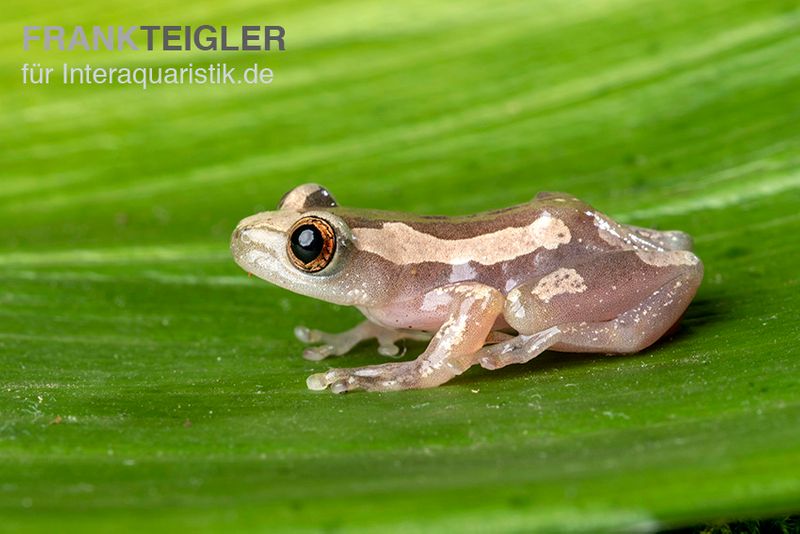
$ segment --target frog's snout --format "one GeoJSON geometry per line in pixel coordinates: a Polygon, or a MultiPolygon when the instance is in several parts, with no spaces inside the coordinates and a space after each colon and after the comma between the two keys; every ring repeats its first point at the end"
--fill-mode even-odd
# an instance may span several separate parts
{"type": "Polygon", "coordinates": [[[242,260],[253,241],[252,234],[254,227],[251,221],[245,219],[239,223],[233,231],[231,236],[230,247],[231,251],[238,264],[242,264],[241,260],[242,260]]]}
{"type": "Polygon", "coordinates": [[[230,244],[230,248],[236,262],[243,268],[249,272],[254,272],[256,259],[261,258],[260,262],[264,264],[263,257],[270,257],[272,261],[279,256],[285,245],[284,234],[271,219],[261,214],[243,219],[232,232],[230,244]]]}
{"type": "Polygon", "coordinates": [[[252,240],[253,231],[256,230],[257,226],[250,224],[240,223],[233,231],[231,238],[232,242],[240,241],[247,242],[253,241],[252,240]]]}
{"type": "Polygon", "coordinates": [[[231,248],[235,250],[237,248],[252,243],[254,240],[254,235],[259,228],[264,229],[271,229],[267,223],[266,225],[263,216],[255,215],[241,220],[233,231],[231,238],[231,248]]]}
{"type": "Polygon", "coordinates": [[[252,228],[250,224],[239,223],[233,231],[231,238],[231,248],[234,250],[244,242],[249,240],[247,234],[252,228]]]}

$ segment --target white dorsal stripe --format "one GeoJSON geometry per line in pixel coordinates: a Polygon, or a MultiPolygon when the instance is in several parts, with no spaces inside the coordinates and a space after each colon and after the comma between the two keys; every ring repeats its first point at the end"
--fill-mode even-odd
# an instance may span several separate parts
{"type": "Polygon", "coordinates": [[[563,221],[548,214],[544,214],[527,226],[519,227],[510,227],[469,238],[453,240],[442,239],[415,229],[403,222],[384,222],[381,228],[356,228],[352,229],[355,246],[360,250],[376,254],[393,263],[404,265],[427,262],[436,262],[454,265],[464,264],[470,261],[485,265],[491,265],[528,254],[541,247],[552,250],[563,244],[569,243],[571,239],[570,231],[563,221]]]}

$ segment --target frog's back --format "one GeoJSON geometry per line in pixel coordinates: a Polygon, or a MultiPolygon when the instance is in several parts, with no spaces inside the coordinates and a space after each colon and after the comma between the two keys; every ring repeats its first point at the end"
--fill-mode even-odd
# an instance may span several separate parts
{"type": "Polygon", "coordinates": [[[412,215],[401,213],[358,210],[336,211],[350,226],[357,249],[366,253],[365,262],[389,267],[391,279],[403,281],[417,292],[463,281],[476,281],[496,288],[505,293],[525,280],[554,268],[562,262],[579,259],[587,254],[586,246],[592,237],[585,226],[592,227],[590,206],[576,198],[562,193],[541,193],[527,203],[499,210],[458,217],[412,215]]]}
{"type": "Polygon", "coordinates": [[[589,205],[570,195],[563,193],[542,192],[529,202],[501,209],[461,216],[419,215],[397,212],[341,208],[334,211],[345,219],[356,235],[360,229],[384,229],[384,239],[390,241],[396,237],[419,244],[433,238],[437,240],[454,241],[470,240],[491,235],[503,237],[498,233],[508,229],[528,227],[544,215],[549,215],[562,221],[566,224],[577,214],[593,209],[589,205]]]}

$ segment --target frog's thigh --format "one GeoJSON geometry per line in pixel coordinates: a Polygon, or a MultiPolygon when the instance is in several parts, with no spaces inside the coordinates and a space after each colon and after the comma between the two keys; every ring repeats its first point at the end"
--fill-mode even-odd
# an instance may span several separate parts
{"type": "MultiPolygon", "coordinates": [[[[548,348],[560,351],[626,353],[642,350],[656,341],[678,320],[692,299],[703,276],[703,266],[691,253],[662,256],[657,260],[647,255],[637,257],[642,262],[631,264],[627,269],[622,266],[631,259],[621,252],[599,261],[578,281],[575,274],[552,276],[550,282],[526,284],[509,293],[505,311],[506,320],[521,333],[517,338],[482,349],[479,362],[489,370],[511,364],[527,362],[548,348]],[[630,285],[621,293],[611,288],[627,280],[630,285]],[[604,289],[598,285],[590,289],[591,283],[600,284],[603,277],[610,287],[604,289]],[[619,270],[607,270],[615,262],[619,263],[619,270]],[[586,299],[583,303],[575,299],[582,293],[586,299]],[[597,305],[604,302],[608,305],[608,311],[597,305]],[[556,294],[556,287],[570,289],[556,294]],[[602,273],[602,277],[590,274],[591,272],[602,273]],[[554,288],[549,283],[559,282],[554,288]],[[630,277],[623,275],[627,271],[630,277]]],[[[574,273],[581,269],[578,265],[574,273]]]]}
{"type": "Polygon", "coordinates": [[[469,282],[440,289],[439,294],[448,299],[447,318],[424,352],[415,361],[391,363],[347,369],[332,369],[327,372],[310,376],[307,381],[308,388],[318,390],[330,386],[331,390],[338,393],[358,389],[385,391],[432,387],[439,385],[462,373],[477,361],[476,353],[483,345],[502,309],[503,295],[495,289],[481,284],[469,282]]]}
{"type": "Polygon", "coordinates": [[[504,310],[504,317],[510,326],[522,334],[530,335],[554,326],[575,322],[599,323],[613,320],[629,310],[636,308],[652,294],[669,285],[673,280],[681,282],[673,292],[685,298],[676,298],[672,301],[687,306],[702,278],[702,264],[691,252],[683,251],[648,252],[627,250],[611,252],[599,255],[588,261],[565,266],[534,280],[517,287],[508,294],[504,310]]]}
{"type": "Polygon", "coordinates": [[[561,351],[577,352],[630,353],[642,350],[655,342],[676,324],[690,303],[702,279],[702,264],[692,266],[681,266],[676,268],[674,277],[653,291],[637,305],[627,310],[611,321],[590,323],[568,323],[560,326],[561,334],[557,342],[551,348],[561,351]]]}

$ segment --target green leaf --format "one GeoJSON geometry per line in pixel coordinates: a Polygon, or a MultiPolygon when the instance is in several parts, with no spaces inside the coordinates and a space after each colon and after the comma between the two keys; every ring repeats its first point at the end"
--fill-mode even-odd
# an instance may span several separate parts
{"type": "MultiPolygon", "coordinates": [[[[266,10],[250,2],[187,4],[136,3],[122,12],[97,1],[67,7],[15,1],[4,9],[0,204],[0,514],[5,528],[27,530],[206,530],[272,528],[456,531],[648,530],[725,519],[765,517],[798,510],[800,499],[799,235],[800,231],[800,13],[795,2],[767,1],[417,2],[278,3],[266,10]],[[310,300],[247,277],[228,256],[228,236],[239,218],[272,207],[287,189],[308,181],[322,182],[343,205],[457,215],[524,202],[540,190],[566,190],[625,222],[692,233],[707,276],[678,333],[639,354],[622,356],[546,353],[528,364],[491,372],[475,368],[441,388],[390,394],[336,395],[307,391],[305,376],[328,368],[381,362],[372,342],[332,362],[306,362],[290,332],[297,323],[338,332],[360,320],[357,311],[310,300]],[[23,52],[19,28],[46,20],[51,24],[282,24],[288,29],[286,53],[23,52]],[[276,77],[270,86],[24,86],[19,68],[32,61],[113,66],[261,65],[273,68],[276,77]]],[[[425,346],[410,342],[406,358],[418,355],[425,346]]]]}

